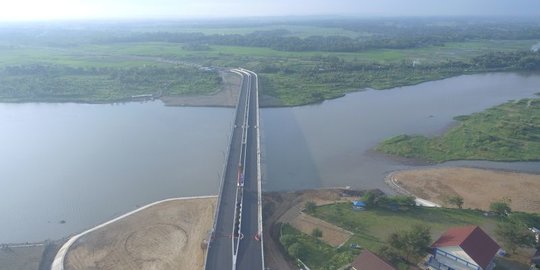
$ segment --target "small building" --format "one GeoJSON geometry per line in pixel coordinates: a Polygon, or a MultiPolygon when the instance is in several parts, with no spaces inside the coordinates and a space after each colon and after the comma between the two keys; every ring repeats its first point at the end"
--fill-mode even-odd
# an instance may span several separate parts
{"type": "Polygon", "coordinates": [[[381,258],[375,254],[367,250],[364,250],[356,257],[351,266],[351,270],[396,270],[392,265],[381,258]]]}
{"type": "Polygon", "coordinates": [[[365,202],[361,201],[353,201],[352,204],[353,210],[365,210],[366,205],[365,202]]]}
{"type": "Polygon", "coordinates": [[[481,270],[492,270],[495,266],[493,260],[500,248],[500,246],[487,234],[483,230],[477,226],[466,226],[464,227],[456,227],[448,229],[432,246],[433,252],[428,262],[430,269],[446,269],[481,270]]]}

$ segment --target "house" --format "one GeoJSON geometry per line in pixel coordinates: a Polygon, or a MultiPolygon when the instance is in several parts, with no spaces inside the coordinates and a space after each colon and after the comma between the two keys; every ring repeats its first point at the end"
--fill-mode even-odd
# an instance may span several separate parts
{"type": "Polygon", "coordinates": [[[365,202],[361,201],[353,201],[352,203],[353,207],[353,210],[364,210],[366,206],[365,202]]]}
{"type": "Polygon", "coordinates": [[[351,266],[351,270],[397,270],[393,266],[373,253],[367,250],[363,250],[361,254],[356,257],[351,266]]]}
{"type": "Polygon", "coordinates": [[[501,247],[487,234],[483,230],[477,226],[466,226],[464,227],[456,227],[448,229],[431,247],[433,251],[428,263],[430,269],[458,270],[492,270],[495,266],[493,259],[501,247]]]}

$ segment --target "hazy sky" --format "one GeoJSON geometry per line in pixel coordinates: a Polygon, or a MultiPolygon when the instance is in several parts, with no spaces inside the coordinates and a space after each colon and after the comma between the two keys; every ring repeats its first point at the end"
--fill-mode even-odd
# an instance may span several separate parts
{"type": "Polygon", "coordinates": [[[371,16],[418,16],[457,15],[476,15],[487,16],[491,15],[534,16],[540,16],[540,0],[249,0],[111,0],[0,0],[0,20],[7,21],[55,19],[123,18],[148,18],[179,19],[209,17],[237,17],[270,16],[309,15],[348,15],[371,16]]]}

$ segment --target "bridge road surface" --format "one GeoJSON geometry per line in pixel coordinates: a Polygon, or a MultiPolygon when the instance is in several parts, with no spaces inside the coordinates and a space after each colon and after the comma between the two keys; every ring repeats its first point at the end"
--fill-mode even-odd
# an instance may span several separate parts
{"type": "Polygon", "coordinates": [[[237,260],[237,270],[254,270],[263,268],[263,257],[261,242],[255,237],[259,233],[258,222],[258,186],[257,179],[258,175],[257,164],[257,145],[258,141],[257,111],[259,109],[257,106],[257,81],[254,74],[249,73],[251,77],[249,90],[250,92],[249,111],[246,154],[246,168],[245,175],[241,233],[244,236],[240,242],[237,260]]]}
{"type": "Polygon", "coordinates": [[[256,127],[258,114],[257,89],[257,81],[253,79],[255,75],[247,72],[242,72],[242,81],[241,92],[236,110],[235,123],[219,200],[214,231],[210,242],[206,259],[206,270],[257,270],[263,268],[263,258],[261,244],[254,236],[258,233],[258,203],[257,198],[258,194],[257,181],[257,147],[258,141],[256,127]],[[236,202],[236,196],[238,185],[238,165],[241,161],[242,136],[245,128],[247,128],[246,152],[244,182],[244,191],[238,194],[244,194],[241,218],[241,234],[235,243],[233,236],[236,202]],[[235,265],[234,254],[234,244],[239,240],[240,242],[235,265]],[[248,125],[243,124],[247,116],[248,125]]]}

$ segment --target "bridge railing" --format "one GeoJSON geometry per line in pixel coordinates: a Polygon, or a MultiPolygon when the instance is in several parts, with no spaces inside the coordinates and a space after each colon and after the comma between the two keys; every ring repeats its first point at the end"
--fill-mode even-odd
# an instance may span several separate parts
{"type": "Polygon", "coordinates": [[[256,120],[257,130],[256,128],[257,136],[257,172],[258,194],[258,229],[260,236],[261,249],[262,263],[262,269],[265,269],[264,254],[263,234],[262,211],[262,182],[261,159],[261,150],[260,127],[260,116],[259,97],[259,93],[258,88],[259,84],[258,77],[256,73],[252,72],[254,74],[255,80],[256,107],[256,120]]]}

